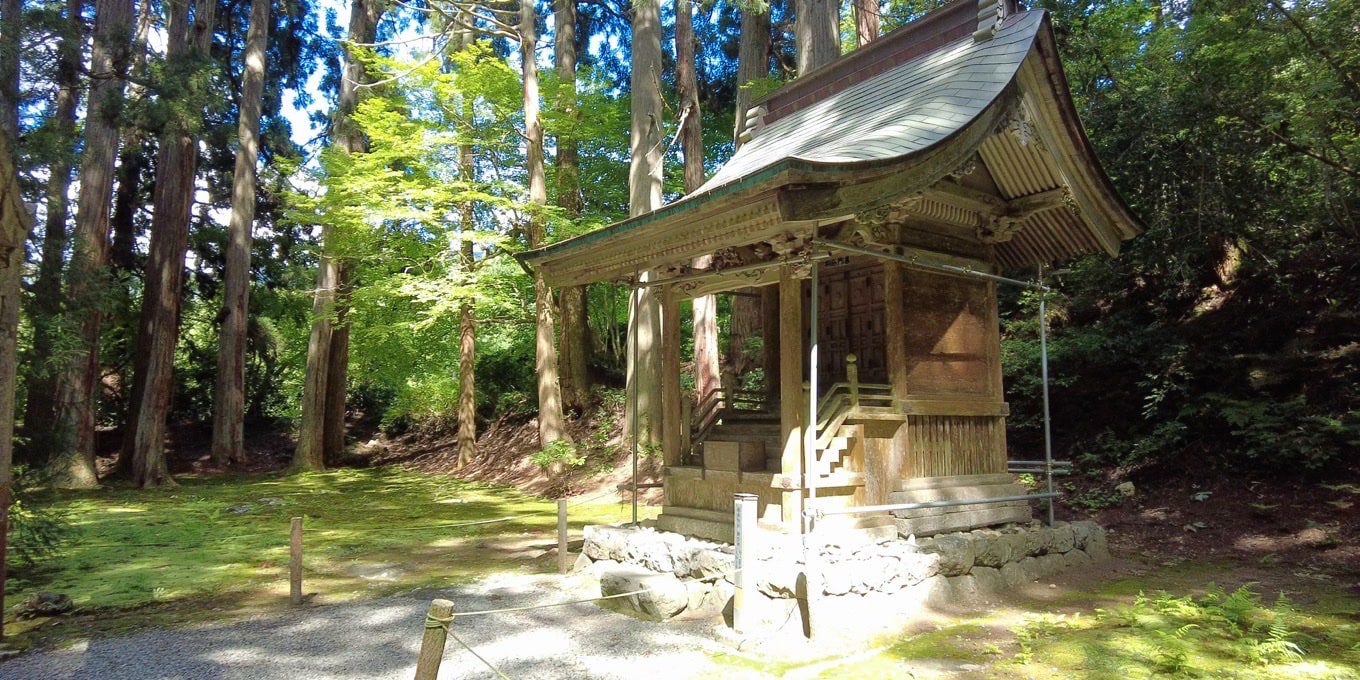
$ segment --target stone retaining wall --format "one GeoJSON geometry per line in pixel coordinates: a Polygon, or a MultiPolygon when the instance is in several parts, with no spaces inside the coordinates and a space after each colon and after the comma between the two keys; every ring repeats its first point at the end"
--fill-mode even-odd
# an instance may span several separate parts
{"type": "MultiPolygon", "coordinates": [[[[761,532],[754,551],[753,592],[748,601],[760,628],[801,630],[805,634],[833,632],[856,638],[870,629],[900,627],[925,608],[964,602],[1031,582],[1070,568],[1085,566],[1110,557],[1103,528],[1084,520],[1048,527],[1035,523],[944,534],[917,540],[913,538],[863,542],[824,542],[810,547],[811,567],[805,563],[804,547],[798,538],[761,532]]],[[[611,607],[631,611],[652,619],[726,617],[730,624],[734,558],[734,547],[652,529],[588,526],[578,569],[587,569],[600,579],[601,595],[625,595],[606,601],[611,607]]]]}

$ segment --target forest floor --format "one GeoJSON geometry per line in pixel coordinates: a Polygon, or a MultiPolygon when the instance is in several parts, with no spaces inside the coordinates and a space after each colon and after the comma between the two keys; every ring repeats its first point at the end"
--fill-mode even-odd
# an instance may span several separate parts
{"type": "MultiPolygon", "coordinates": [[[[25,646],[49,647],[150,629],[276,615],[287,609],[287,518],[306,516],[305,591],[314,606],[367,600],[452,583],[470,583],[493,572],[548,573],[555,567],[555,505],[541,496],[569,493],[573,534],[586,524],[629,520],[631,495],[616,488],[632,478],[631,458],[605,436],[612,418],[575,424],[573,435],[588,454],[566,485],[555,485],[527,456],[536,449],[534,421],[493,423],[479,442],[479,460],[454,474],[456,442],[449,436],[412,433],[393,438],[366,433],[347,469],[302,476],[283,475],[291,444],[280,434],[256,432],[251,471],[226,474],[209,466],[202,432],[178,427],[172,467],[181,486],[156,492],[114,488],[62,495],[47,502],[65,512],[77,531],[49,563],[17,571],[8,600],[12,605],[38,589],[70,594],[78,607],[72,614],[15,621],[7,611],[7,632],[25,646]]],[[[1116,560],[1088,573],[1068,574],[989,602],[985,608],[942,613],[926,627],[860,656],[786,665],[738,653],[714,655],[733,675],[755,677],[1135,677],[1162,672],[1260,677],[1360,677],[1360,472],[1321,481],[1249,479],[1227,474],[1078,475],[1060,480],[1059,519],[1094,519],[1108,528],[1116,560]],[[1247,623],[1225,625],[1224,602],[1247,623]],[[1114,489],[1131,476],[1136,486],[1131,497],[1114,489]],[[1235,589],[1252,583],[1256,598],[1235,589]]],[[[641,459],[639,480],[655,480],[655,460],[641,459]]],[[[643,497],[641,518],[656,514],[643,497]]]]}

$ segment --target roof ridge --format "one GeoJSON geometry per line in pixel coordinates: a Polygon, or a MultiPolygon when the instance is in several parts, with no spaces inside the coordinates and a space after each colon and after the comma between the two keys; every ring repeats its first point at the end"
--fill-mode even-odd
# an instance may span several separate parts
{"type": "Polygon", "coordinates": [[[979,25],[978,9],[981,4],[992,5],[997,0],[956,0],[900,27],[865,45],[815,69],[751,103],[751,110],[763,109],[756,122],[765,125],[910,60],[932,52],[975,33],[979,25]]]}

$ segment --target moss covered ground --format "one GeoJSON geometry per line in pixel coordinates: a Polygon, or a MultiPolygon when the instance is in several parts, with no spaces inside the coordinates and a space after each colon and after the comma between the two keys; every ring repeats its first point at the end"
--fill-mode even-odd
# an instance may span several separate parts
{"type": "MultiPolygon", "coordinates": [[[[497,571],[548,571],[556,567],[556,502],[493,486],[383,467],[292,475],[178,476],[179,487],[161,490],[106,489],[63,493],[40,501],[65,515],[72,529],[55,554],[34,566],[19,568],[8,583],[6,601],[12,606],[38,590],[69,594],[78,610],[74,616],[17,621],[8,613],[7,633],[28,642],[55,643],[76,635],[250,614],[288,606],[289,527],[292,516],[304,518],[304,592],[310,603],[335,602],[475,579],[497,571]]],[[[628,521],[632,508],[611,494],[570,504],[568,515],[574,538],[585,524],[628,521]]]]}

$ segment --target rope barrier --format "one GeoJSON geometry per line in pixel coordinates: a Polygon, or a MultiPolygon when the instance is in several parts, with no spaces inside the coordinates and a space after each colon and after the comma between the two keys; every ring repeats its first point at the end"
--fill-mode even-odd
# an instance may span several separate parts
{"type": "Polygon", "coordinates": [[[480,655],[470,646],[460,638],[451,630],[449,630],[449,636],[459,643],[466,650],[503,680],[510,680],[506,675],[480,655]]]}
{"type": "Polygon", "coordinates": [[[459,618],[464,617],[495,614],[561,607],[636,595],[653,591],[656,588],[649,588],[612,595],[539,605],[530,605],[488,610],[483,610],[459,613],[459,618]]]}
{"type": "Polygon", "coordinates": [[[431,613],[427,613],[424,627],[427,629],[442,629],[448,633],[450,625],[455,619],[455,615],[451,615],[447,617],[438,617],[431,613]]]}

